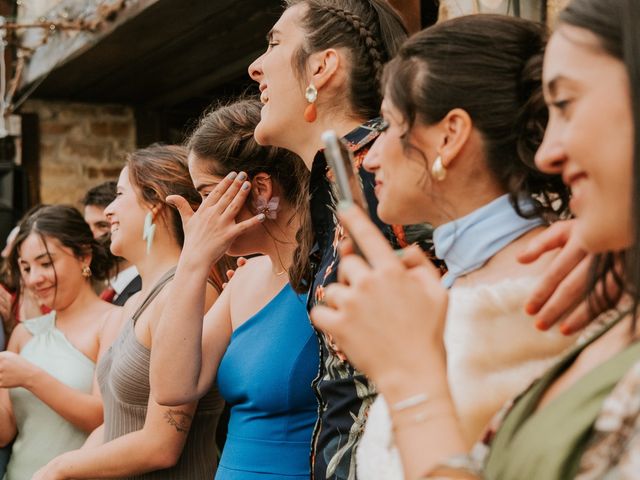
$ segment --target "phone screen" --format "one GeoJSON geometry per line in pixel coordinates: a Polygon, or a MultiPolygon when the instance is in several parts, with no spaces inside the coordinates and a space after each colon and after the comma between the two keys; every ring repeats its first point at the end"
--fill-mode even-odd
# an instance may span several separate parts
{"type": "Polygon", "coordinates": [[[338,201],[349,201],[357,205],[366,210],[366,204],[361,185],[360,177],[355,168],[352,154],[338,137],[334,131],[330,130],[323,133],[321,138],[325,146],[325,156],[329,166],[333,172],[336,196],[338,201]]]}

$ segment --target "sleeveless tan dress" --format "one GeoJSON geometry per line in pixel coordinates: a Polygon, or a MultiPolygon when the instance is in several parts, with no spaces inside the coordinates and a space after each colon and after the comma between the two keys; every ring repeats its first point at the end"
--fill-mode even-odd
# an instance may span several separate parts
{"type": "MultiPolygon", "coordinates": [[[[174,276],[174,267],[155,286],[133,316],[126,324],[118,338],[113,345],[98,364],[97,375],[104,403],[105,442],[142,429],[144,425],[150,393],[149,371],[150,363],[150,350],[140,343],[136,337],[134,329],[137,320],[146,308],[174,276]]],[[[225,402],[215,388],[203,397],[198,404],[183,452],[177,464],[171,468],[123,478],[129,480],[186,480],[213,479],[217,465],[215,438],[217,424],[225,402]]]]}

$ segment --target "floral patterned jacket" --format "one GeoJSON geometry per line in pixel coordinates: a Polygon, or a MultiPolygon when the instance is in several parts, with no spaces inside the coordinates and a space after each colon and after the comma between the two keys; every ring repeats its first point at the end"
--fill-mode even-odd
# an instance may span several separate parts
{"type": "MultiPolygon", "coordinates": [[[[319,374],[312,384],[319,403],[318,419],[312,439],[311,466],[313,480],[351,480],[356,478],[355,450],[364,430],[367,412],[376,395],[375,389],[366,377],[340,358],[332,348],[330,340],[322,332],[317,332],[320,345],[319,374]]],[[[322,151],[316,155],[312,166],[310,183],[311,213],[316,242],[312,257],[314,277],[309,296],[308,306],[309,310],[324,298],[324,287],[337,280],[337,271],[339,264],[338,246],[345,233],[335,214],[336,200],[331,181],[332,174],[322,151]]],[[[370,217],[395,249],[411,243],[419,243],[424,250],[428,251],[432,248],[430,228],[423,226],[411,226],[407,227],[386,225],[377,218],[377,200],[374,193],[375,180],[373,175],[362,168],[362,163],[371,145],[381,132],[382,119],[374,119],[358,127],[346,135],[344,139],[352,153],[359,173],[362,189],[368,204],[370,217]]]]}

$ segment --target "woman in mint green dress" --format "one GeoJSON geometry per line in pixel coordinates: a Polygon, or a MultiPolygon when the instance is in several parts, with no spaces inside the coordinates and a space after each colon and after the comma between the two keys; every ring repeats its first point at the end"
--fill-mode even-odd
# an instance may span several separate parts
{"type": "MultiPolygon", "coordinates": [[[[572,191],[571,209],[576,218],[570,223],[570,240],[595,256],[591,295],[609,310],[597,317],[578,343],[502,412],[470,454],[466,448],[448,384],[443,336],[449,297],[431,263],[414,249],[400,256],[391,251],[362,212],[352,205],[343,205],[338,214],[368,262],[352,254],[346,245],[340,274],[343,283],[325,290],[325,304],[311,312],[315,324],[332,335],[339,350],[373,379],[390,406],[393,439],[400,452],[405,478],[454,478],[498,480],[634,479],[640,470],[640,348],[637,320],[640,297],[640,62],[639,3],[635,0],[572,0],[561,16],[546,49],[542,80],[549,116],[545,136],[536,156],[536,166],[545,173],[558,174],[572,191]],[[596,293],[607,284],[607,296],[596,293]]],[[[412,95],[424,100],[423,92],[407,83],[402,101],[386,96],[383,110],[391,125],[376,150],[397,163],[390,175],[377,175],[381,188],[380,208],[391,208],[400,191],[405,197],[420,190],[407,174],[410,164],[415,177],[446,189],[447,179],[456,174],[458,153],[481,139],[464,109],[446,111],[442,121],[433,122],[421,115],[412,95]]],[[[425,67],[418,75],[404,76],[407,82],[436,79],[447,84],[447,76],[437,77],[433,68],[425,67]]],[[[558,294],[579,300],[581,294],[559,289],[558,294]]],[[[492,362],[492,351],[486,350],[486,362],[492,362]]],[[[462,194],[456,208],[464,207],[465,198],[462,194]]],[[[454,65],[456,49],[448,50],[454,65]]],[[[567,275],[582,276],[579,270],[567,275]]]]}
{"type": "Polygon", "coordinates": [[[12,272],[34,291],[42,302],[54,310],[49,314],[22,322],[14,329],[6,352],[0,353],[0,445],[6,445],[13,441],[11,454],[4,480],[29,480],[38,469],[60,453],[82,446],[90,432],[102,423],[103,413],[102,403],[95,381],[95,364],[108,345],[108,329],[102,328],[108,323],[117,324],[120,309],[100,300],[92,288],[91,277],[101,280],[107,277],[112,261],[106,249],[94,240],[90,229],[78,211],[68,206],[44,206],[22,221],[11,257],[12,272]]]}

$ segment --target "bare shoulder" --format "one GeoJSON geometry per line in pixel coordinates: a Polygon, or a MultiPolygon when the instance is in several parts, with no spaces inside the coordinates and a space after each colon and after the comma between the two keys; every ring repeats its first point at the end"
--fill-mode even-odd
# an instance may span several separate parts
{"type": "Polygon", "coordinates": [[[6,349],[15,353],[19,353],[24,346],[32,337],[31,333],[21,324],[18,324],[13,330],[11,335],[6,349]]]}
{"type": "Polygon", "coordinates": [[[124,313],[124,307],[109,305],[109,308],[104,310],[101,316],[101,328],[100,332],[101,342],[106,342],[111,343],[117,336],[123,324],[125,318],[124,313]]]}
{"type": "Polygon", "coordinates": [[[121,308],[123,309],[123,315],[126,317],[131,317],[134,313],[142,299],[141,295],[141,291],[139,291],[129,297],[126,302],[121,308]]]}
{"type": "Polygon", "coordinates": [[[248,259],[245,265],[236,269],[233,277],[228,284],[231,285],[233,281],[236,283],[240,281],[244,282],[248,277],[252,278],[262,273],[268,273],[271,266],[271,261],[267,255],[261,255],[248,259]]]}
{"type": "Polygon", "coordinates": [[[237,269],[233,277],[229,282],[226,288],[232,299],[236,294],[244,295],[248,292],[257,292],[261,290],[269,280],[271,276],[272,263],[268,256],[259,256],[249,259],[245,265],[237,269]]]}

